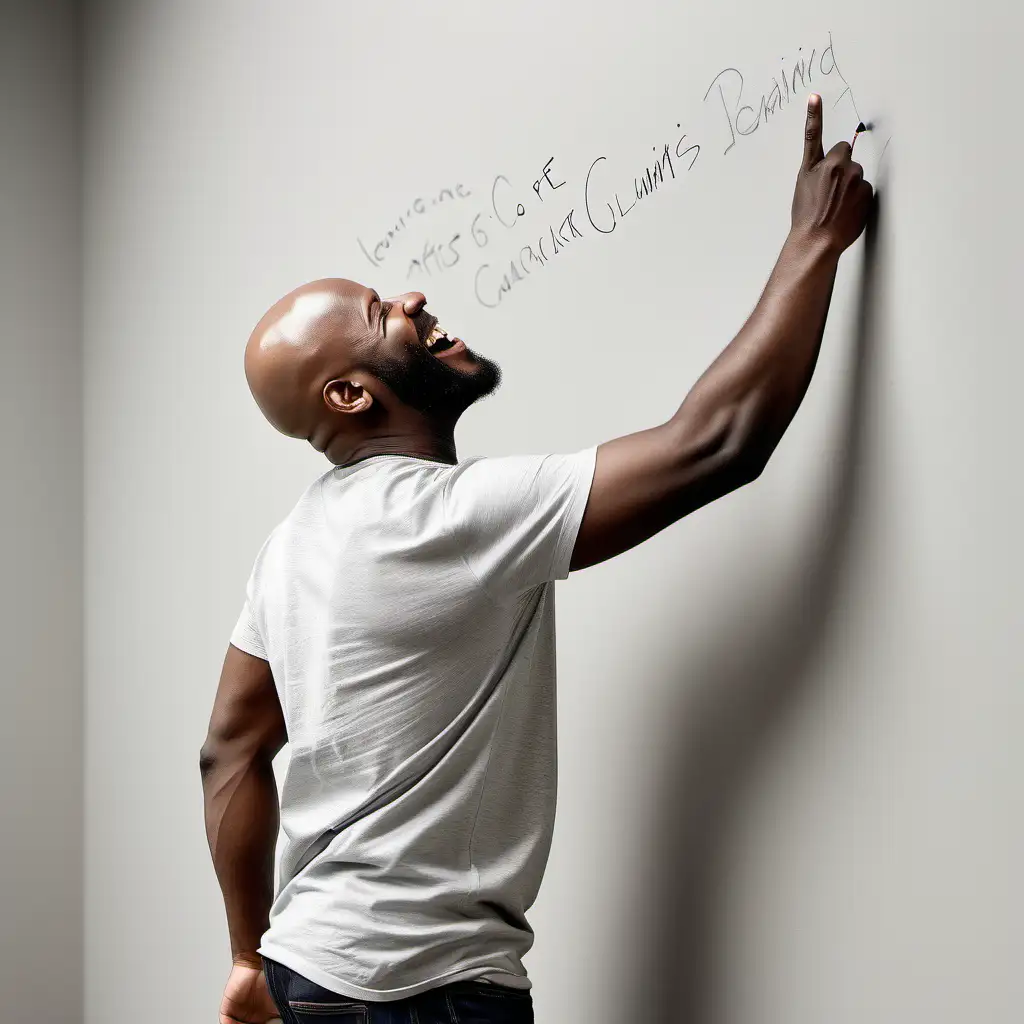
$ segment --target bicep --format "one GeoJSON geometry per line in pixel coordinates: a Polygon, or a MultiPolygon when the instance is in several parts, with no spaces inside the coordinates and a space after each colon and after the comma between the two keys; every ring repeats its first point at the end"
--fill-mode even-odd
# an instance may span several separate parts
{"type": "Polygon", "coordinates": [[[250,756],[258,754],[273,757],[287,740],[285,721],[269,663],[230,644],[223,665],[203,751],[220,756],[250,756]]]}
{"type": "Polygon", "coordinates": [[[678,417],[658,426],[598,445],[593,483],[577,537],[570,566],[572,570],[584,569],[632,548],[698,508],[740,486],[749,479],[733,443],[735,419],[727,414],[698,426],[678,417]]]}

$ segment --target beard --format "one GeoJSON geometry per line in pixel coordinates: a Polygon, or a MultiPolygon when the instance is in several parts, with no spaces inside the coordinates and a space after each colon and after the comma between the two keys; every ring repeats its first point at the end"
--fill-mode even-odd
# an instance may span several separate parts
{"type": "Polygon", "coordinates": [[[458,369],[429,353],[424,347],[414,347],[409,350],[409,360],[380,359],[368,367],[374,375],[386,385],[402,403],[432,418],[445,419],[456,418],[478,400],[494,392],[500,386],[502,375],[500,368],[496,363],[467,349],[466,355],[472,358],[475,368],[466,370],[458,369]]]}

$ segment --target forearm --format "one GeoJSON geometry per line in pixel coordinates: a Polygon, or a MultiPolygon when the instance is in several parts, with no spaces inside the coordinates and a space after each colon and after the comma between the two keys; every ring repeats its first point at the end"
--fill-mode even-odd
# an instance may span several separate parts
{"type": "Polygon", "coordinates": [[[839,256],[834,247],[790,233],[758,303],[741,330],[694,385],[676,414],[696,434],[712,423],[738,461],[760,469],[776,447],[800,405],[809,384],[818,355],[832,293],[839,256]]]}
{"type": "Polygon", "coordinates": [[[273,867],[280,811],[271,758],[265,755],[247,756],[221,756],[204,751],[201,761],[207,835],[215,869],[224,899],[233,959],[244,953],[256,965],[256,951],[269,923],[269,913],[273,897],[273,867]]]}

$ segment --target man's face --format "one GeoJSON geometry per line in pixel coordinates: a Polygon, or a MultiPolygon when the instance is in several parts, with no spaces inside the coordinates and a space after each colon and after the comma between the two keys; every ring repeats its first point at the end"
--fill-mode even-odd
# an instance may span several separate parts
{"type": "Polygon", "coordinates": [[[374,289],[364,288],[359,300],[366,330],[365,341],[358,349],[358,359],[392,391],[401,402],[431,416],[456,418],[477,400],[494,392],[501,383],[501,371],[497,364],[473,352],[459,339],[447,334],[443,325],[426,310],[426,298],[420,293],[407,293],[383,300],[374,289]]]}

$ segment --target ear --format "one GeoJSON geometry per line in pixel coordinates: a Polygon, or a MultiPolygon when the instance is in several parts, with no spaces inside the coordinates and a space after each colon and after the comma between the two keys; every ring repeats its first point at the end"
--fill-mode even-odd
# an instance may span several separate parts
{"type": "Polygon", "coordinates": [[[347,413],[357,413],[367,411],[372,405],[374,400],[372,395],[360,383],[350,380],[333,380],[326,384],[323,393],[325,402],[332,411],[347,413]]]}

